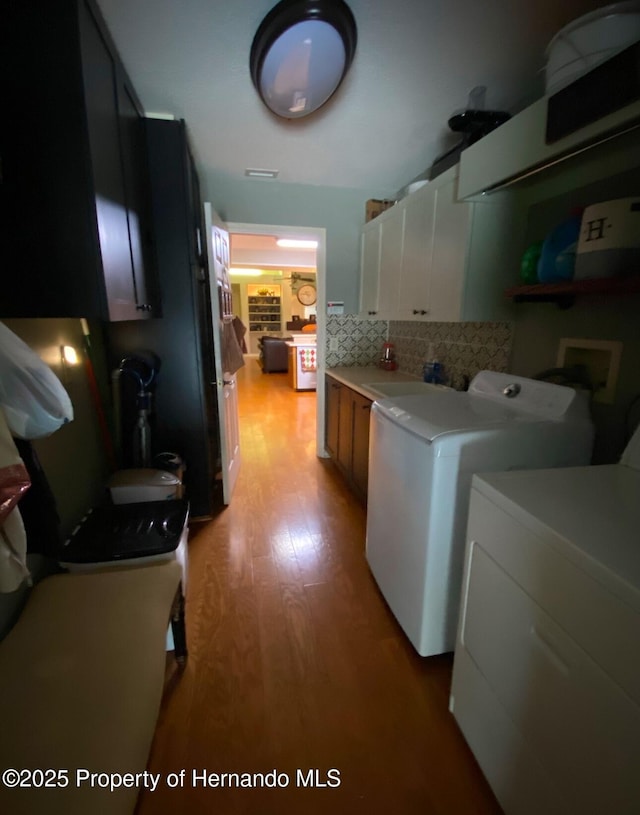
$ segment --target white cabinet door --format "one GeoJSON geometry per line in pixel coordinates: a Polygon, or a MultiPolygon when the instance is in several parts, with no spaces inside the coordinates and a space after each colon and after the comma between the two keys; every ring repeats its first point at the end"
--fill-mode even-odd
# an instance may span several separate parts
{"type": "Polygon", "coordinates": [[[463,320],[462,307],[466,266],[473,205],[465,202],[459,202],[456,197],[457,179],[457,168],[452,168],[406,199],[402,264],[396,318],[406,320],[453,321],[463,320]]]}
{"type": "Polygon", "coordinates": [[[429,319],[436,321],[457,321],[462,319],[462,301],[473,204],[456,201],[457,178],[450,176],[436,189],[431,270],[431,302],[429,319]]]}
{"type": "Polygon", "coordinates": [[[361,237],[361,268],[360,291],[360,317],[365,318],[376,318],[378,313],[378,299],[380,264],[380,225],[370,221],[364,228],[361,237]]]}
{"type": "Polygon", "coordinates": [[[397,313],[397,320],[429,319],[431,307],[431,278],[435,201],[435,194],[427,186],[405,200],[403,249],[400,272],[397,313]]]}
{"type": "Polygon", "coordinates": [[[381,221],[380,244],[380,268],[378,298],[378,314],[383,319],[393,319],[397,317],[398,297],[403,250],[405,207],[401,202],[386,212],[386,217],[381,221]]]}

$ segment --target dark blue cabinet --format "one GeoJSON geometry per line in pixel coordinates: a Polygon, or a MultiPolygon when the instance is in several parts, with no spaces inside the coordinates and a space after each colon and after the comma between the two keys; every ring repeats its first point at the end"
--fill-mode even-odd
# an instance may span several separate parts
{"type": "Polygon", "coordinates": [[[0,154],[2,162],[0,248],[4,277],[12,281],[0,289],[0,317],[94,317],[116,322],[159,316],[153,233],[151,227],[143,110],[95,3],[90,0],[20,0],[3,8],[2,57],[6,67],[2,70],[3,117],[0,126],[0,154]]]}

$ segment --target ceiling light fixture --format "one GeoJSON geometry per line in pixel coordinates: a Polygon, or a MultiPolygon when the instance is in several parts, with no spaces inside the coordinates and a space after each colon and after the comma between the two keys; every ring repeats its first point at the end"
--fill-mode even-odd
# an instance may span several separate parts
{"type": "Polygon", "coordinates": [[[282,269],[275,269],[234,267],[232,266],[229,271],[230,276],[256,277],[259,276],[268,276],[275,277],[284,275],[282,269]]]}
{"type": "Polygon", "coordinates": [[[316,249],[318,245],[318,240],[294,239],[278,239],[276,242],[279,247],[284,248],[316,249]]]}
{"type": "Polygon", "coordinates": [[[238,276],[253,277],[262,276],[264,272],[260,269],[242,268],[235,268],[232,266],[229,271],[230,276],[238,276]]]}
{"type": "Polygon", "coordinates": [[[253,82],[263,102],[276,115],[289,119],[307,116],[323,105],[337,90],[352,62],[357,42],[357,28],[352,12],[343,0],[282,0],[264,18],[253,40],[250,56],[250,69],[253,82]]]}

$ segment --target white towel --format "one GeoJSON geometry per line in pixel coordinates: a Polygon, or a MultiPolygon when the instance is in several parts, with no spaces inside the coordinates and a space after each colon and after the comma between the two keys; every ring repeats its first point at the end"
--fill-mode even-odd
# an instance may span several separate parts
{"type": "Polygon", "coordinates": [[[304,372],[312,372],[317,370],[316,361],[316,349],[299,349],[299,352],[301,364],[301,370],[304,372]]]}
{"type": "Polygon", "coordinates": [[[26,562],[26,536],[21,517],[16,505],[20,498],[30,485],[28,473],[19,455],[6,422],[4,412],[0,408],[0,593],[7,593],[17,590],[25,579],[31,579],[26,562]]]}

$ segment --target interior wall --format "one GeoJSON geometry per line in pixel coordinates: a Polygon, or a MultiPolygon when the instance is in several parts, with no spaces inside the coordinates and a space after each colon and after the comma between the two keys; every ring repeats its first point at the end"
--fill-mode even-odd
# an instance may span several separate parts
{"type": "MultiPolygon", "coordinates": [[[[60,517],[62,537],[66,537],[88,510],[101,500],[110,468],[84,363],[83,350],[83,336],[80,319],[3,319],[4,324],[25,342],[56,374],[69,394],[74,410],[74,420],[62,427],[49,437],[33,441],[33,445],[54,495],[60,517]],[[79,363],[73,366],[62,366],[60,347],[68,344],[77,350],[79,363]]],[[[91,326],[91,337],[96,374],[101,386],[103,399],[109,399],[101,330],[98,324],[91,326]]]]}
{"type": "MultiPolygon", "coordinates": [[[[556,366],[559,342],[563,338],[613,340],[623,343],[620,371],[613,405],[593,403],[592,412],[597,431],[593,463],[611,463],[617,461],[629,437],[634,399],[640,395],[640,295],[635,294],[622,297],[601,296],[578,299],[570,309],[559,309],[555,304],[533,303],[518,304],[514,310],[514,334],[511,372],[529,377],[556,366]]],[[[571,172],[548,183],[545,196],[535,187],[531,192],[525,246],[542,239],[557,225],[566,219],[573,208],[635,195],[640,187],[640,145],[636,132],[614,141],[602,159],[595,150],[582,161],[575,163],[571,172]]],[[[638,269],[630,269],[628,273],[637,274],[638,269]]]]}
{"type": "Polygon", "coordinates": [[[234,179],[220,173],[199,168],[205,194],[225,221],[229,222],[318,227],[326,229],[326,299],[344,301],[346,314],[357,314],[359,303],[360,233],[365,220],[366,199],[380,197],[374,189],[360,190],[284,184],[272,180],[234,179]]]}
{"type": "Polygon", "coordinates": [[[580,300],[570,309],[562,310],[553,304],[520,304],[515,322],[512,359],[512,372],[524,376],[532,376],[556,365],[558,347],[561,338],[617,340],[623,343],[619,376],[613,405],[592,403],[592,411],[596,429],[596,440],[593,463],[612,463],[618,460],[630,433],[629,423],[633,420],[633,403],[640,395],[640,296],[633,297],[609,299],[605,297],[596,301],[580,300]]]}

